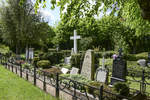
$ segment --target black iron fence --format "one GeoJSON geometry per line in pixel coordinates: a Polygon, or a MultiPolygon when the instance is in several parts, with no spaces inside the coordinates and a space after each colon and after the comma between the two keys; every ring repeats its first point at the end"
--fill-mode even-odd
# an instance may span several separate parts
{"type": "MultiPolygon", "coordinates": [[[[58,73],[50,75],[50,73],[47,73],[43,71],[36,68],[36,66],[32,69],[23,68],[21,63],[17,63],[9,61],[8,57],[2,56],[0,60],[1,64],[5,66],[5,68],[6,68],[13,72],[17,74],[22,78],[22,77],[26,79],[26,80],[30,80],[30,78],[33,78],[33,81],[32,81],[35,86],[37,86],[37,81],[43,82],[42,83],[42,89],[45,91],[47,91],[47,87],[48,85],[53,87],[55,91],[54,90],[56,98],[60,98],[60,91],[62,91],[67,94],[71,96],[72,98],[67,100],[121,100],[123,99],[132,100],[132,95],[131,97],[127,97],[114,93],[111,91],[106,90],[103,86],[102,84],[99,88],[82,83],[76,81],[69,78],[64,77],[59,75],[58,73]],[[87,90],[87,88],[91,90],[89,91],[92,91],[92,94],[90,94],[87,90]],[[67,80],[67,82],[63,81],[66,80],[67,80]]],[[[133,91],[138,91],[145,92],[147,84],[148,85],[150,85],[146,80],[146,76],[144,71],[143,71],[141,80],[136,80],[134,77],[134,75],[132,75],[134,80],[130,80],[128,81],[132,81],[140,83],[140,90],[133,89],[135,90],[133,91]]]]}

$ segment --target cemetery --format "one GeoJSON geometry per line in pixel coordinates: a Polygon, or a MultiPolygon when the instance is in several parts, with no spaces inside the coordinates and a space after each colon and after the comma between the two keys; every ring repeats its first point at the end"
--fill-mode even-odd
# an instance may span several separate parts
{"type": "Polygon", "coordinates": [[[0,82],[0,86],[1,90],[0,99],[5,100],[12,100],[10,99],[19,100],[150,100],[150,0],[133,0],[129,1],[115,0],[99,0],[101,1],[93,0],[51,0],[9,0],[5,1],[1,0],[0,12],[1,14],[0,19],[0,82]],[[59,16],[60,20],[51,26],[52,20],[59,16]],[[51,12],[51,10],[55,10],[56,12],[51,12]],[[49,14],[47,11],[48,11],[54,14],[49,14]],[[59,8],[59,15],[57,15],[58,10],[59,8]],[[49,20],[48,17],[53,18],[49,20]]]}

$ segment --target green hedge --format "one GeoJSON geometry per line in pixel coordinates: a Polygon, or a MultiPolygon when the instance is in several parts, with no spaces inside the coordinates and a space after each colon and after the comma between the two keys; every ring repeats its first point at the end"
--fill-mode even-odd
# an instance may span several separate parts
{"type": "Polygon", "coordinates": [[[146,59],[147,61],[148,57],[148,52],[141,52],[143,53],[133,54],[128,54],[124,55],[125,59],[129,61],[136,61],[140,59],[146,59]]]}
{"type": "Polygon", "coordinates": [[[37,62],[37,67],[42,68],[50,68],[50,61],[48,60],[41,60],[37,62]]]}
{"type": "Polygon", "coordinates": [[[79,54],[73,54],[71,57],[71,66],[78,68],[80,68],[81,63],[82,63],[84,58],[84,54],[77,53],[79,54]]]}

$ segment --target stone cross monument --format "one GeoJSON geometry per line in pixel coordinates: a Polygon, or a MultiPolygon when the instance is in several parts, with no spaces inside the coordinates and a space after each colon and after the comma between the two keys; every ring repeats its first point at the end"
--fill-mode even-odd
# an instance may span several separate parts
{"type": "Polygon", "coordinates": [[[80,36],[77,35],[77,31],[75,29],[74,31],[74,36],[70,37],[71,40],[74,40],[74,46],[73,50],[74,48],[74,53],[77,54],[77,39],[80,39],[80,36]]]}

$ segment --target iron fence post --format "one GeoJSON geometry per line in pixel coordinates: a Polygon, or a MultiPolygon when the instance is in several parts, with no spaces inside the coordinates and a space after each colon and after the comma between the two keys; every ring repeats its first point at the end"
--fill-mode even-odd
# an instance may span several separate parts
{"type": "Polygon", "coordinates": [[[36,87],[36,66],[34,66],[34,84],[36,87]]]}
{"type": "Polygon", "coordinates": [[[12,73],[13,71],[13,65],[12,67],[12,73]]]}
{"type": "Polygon", "coordinates": [[[44,77],[43,86],[43,90],[46,91],[46,81],[45,83],[46,78],[45,77],[46,74],[47,73],[43,72],[44,77]]]}
{"type": "Polygon", "coordinates": [[[59,98],[59,74],[57,72],[56,77],[56,98],[59,98]]]}
{"type": "Polygon", "coordinates": [[[28,80],[28,68],[26,71],[26,80],[28,80]]]}
{"type": "Polygon", "coordinates": [[[22,79],[22,64],[20,62],[20,76],[22,79]]]}
{"type": "Polygon", "coordinates": [[[77,83],[74,81],[74,89],[73,100],[77,100],[76,91],[77,87],[77,83]]]}
{"type": "Polygon", "coordinates": [[[16,71],[16,75],[17,73],[17,67],[15,67],[16,71]]]}
{"type": "Polygon", "coordinates": [[[100,92],[99,96],[99,100],[103,100],[103,85],[100,87],[99,94],[100,92]]]}
{"type": "Polygon", "coordinates": [[[141,80],[142,80],[140,87],[140,89],[141,93],[145,93],[146,89],[145,78],[145,70],[142,71],[142,76],[141,80]]]}

